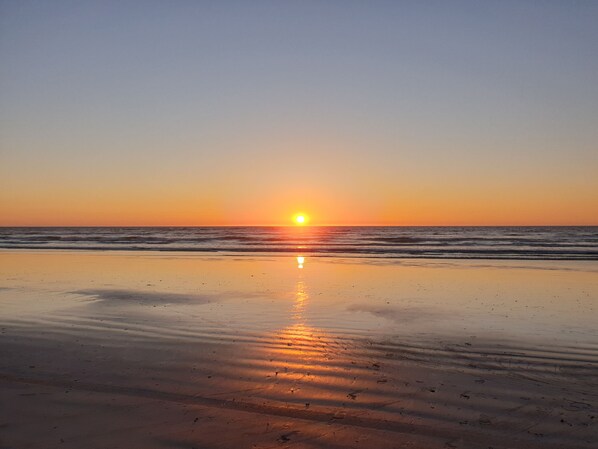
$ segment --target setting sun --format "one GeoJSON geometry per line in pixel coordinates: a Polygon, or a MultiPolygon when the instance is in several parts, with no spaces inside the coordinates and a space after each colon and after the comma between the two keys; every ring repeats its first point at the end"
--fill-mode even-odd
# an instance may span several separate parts
{"type": "Polygon", "coordinates": [[[307,215],[303,214],[296,214],[293,219],[296,224],[298,225],[302,225],[307,224],[308,220],[308,219],[307,215]]]}
{"type": "Polygon", "coordinates": [[[598,363],[598,82],[598,1],[519,0],[387,1],[203,1],[0,1],[0,170],[0,338],[0,391],[17,410],[0,405],[1,448],[80,448],[76,441],[90,441],[98,447],[158,449],[190,445],[224,449],[309,444],[317,449],[410,448],[598,449],[598,363]]]}

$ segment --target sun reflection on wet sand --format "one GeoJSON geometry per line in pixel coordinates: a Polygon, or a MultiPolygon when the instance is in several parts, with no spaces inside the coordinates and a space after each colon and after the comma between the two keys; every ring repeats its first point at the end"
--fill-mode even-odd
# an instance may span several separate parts
{"type": "MultiPolygon", "coordinates": [[[[291,315],[292,324],[284,329],[280,332],[281,337],[287,340],[291,340],[291,345],[295,342],[301,347],[308,346],[313,340],[314,329],[306,325],[305,314],[306,308],[308,307],[310,298],[308,292],[307,285],[301,272],[298,276],[295,287],[294,300],[291,315]]],[[[299,269],[303,269],[305,261],[305,256],[297,256],[296,258],[299,269]]]]}
{"type": "MultiPolygon", "coordinates": [[[[291,324],[277,332],[278,338],[284,341],[284,353],[293,357],[299,357],[302,359],[293,361],[303,366],[306,362],[305,357],[312,358],[321,356],[321,344],[320,339],[324,336],[320,329],[309,326],[306,319],[305,313],[310,303],[310,298],[306,281],[305,281],[303,272],[299,272],[298,277],[296,281],[292,307],[290,316],[291,324]]],[[[296,258],[299,270],[303,268],[305,261],[305,256],[297,256],[296,258]]]]}
{"type": "Polygon", "coordinates": [[[309,297],[306,290],[305,284],[303,280],[297,281],[295,298],[293,306],[293,312],[292,316],[293,320],[298,322],[302,322],[304,318],[303,313],[307,304],[309,297]]]}
{"type": "Polygon", "coordinates": [[[305,257],[303,256],[297,256],[296,261],[297,259],[297,265],[299,269],[303,269],[305,260],[305,257]]]}
{"type": "MultiPolygon", "coordinates": [[[[313,326],[309,321],[307,311],[313,306],[305,271],[299,270],[296,277],[292,306],[289,316],[289,324],[274,333],[274,339],[277,343],[262,357],[270,362],[270,369],[274,369],[274,376],[270,378],[274,381],[260,398],[272,401],[271,404],[283,404],[287,411],[295,407],[299,410],[329,413],[332,418],[338,414],[344,415],[357,404],[352,398],[356,397],[356,387],[357,371],[368,371],[368,368],[358,368],[353,365],[348,350],[355,349],[354,344],[339,338],[333,338],[322,328],[313,326]],[[347,376],[347,372],[352,372],[353,376],[347,376]],[[346,404],[349,399],[352,403],[346,404]]],[[[297,256],[298,268],[302,268],[306,257],[297,256]]]]}

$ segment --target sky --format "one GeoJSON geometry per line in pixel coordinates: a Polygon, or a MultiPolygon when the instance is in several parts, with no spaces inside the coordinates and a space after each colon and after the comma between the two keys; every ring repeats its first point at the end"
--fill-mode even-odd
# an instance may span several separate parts
{"type": "Polygon", "coordinates": [[[315,225],[598,225],[598,2],[592,1],[151,1],[0,1],[0,226],[120,225],[288,225],[296,212],[306,212],[315,225]]]}

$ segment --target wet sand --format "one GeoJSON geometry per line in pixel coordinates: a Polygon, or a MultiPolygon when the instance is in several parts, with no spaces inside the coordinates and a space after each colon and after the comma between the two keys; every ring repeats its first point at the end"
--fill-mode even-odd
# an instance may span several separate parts
{"type": "Polygon", "coordinates": [[[598,439],[598,266],[595,262],[413,261],[382,259],[306,258],[300,266],[296,257],[209,257],[143,253],[0,252],[0,448],[284,448],[592,448],[598,439]]]}

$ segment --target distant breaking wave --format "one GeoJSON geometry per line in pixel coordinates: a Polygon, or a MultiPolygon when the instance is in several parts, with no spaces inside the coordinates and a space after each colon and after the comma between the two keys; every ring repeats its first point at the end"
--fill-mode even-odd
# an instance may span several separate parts
{"type": "Polygon", "coordinates": [[[219,253],[286,253],[295,254],[407,258],[518,259],[545,260],[598,260],[598,227],[58,227],[42,228],[0,228],[0,249],[160,251],[219,253]]]}

